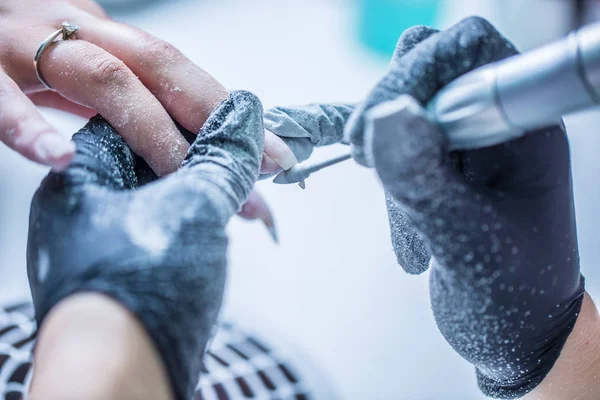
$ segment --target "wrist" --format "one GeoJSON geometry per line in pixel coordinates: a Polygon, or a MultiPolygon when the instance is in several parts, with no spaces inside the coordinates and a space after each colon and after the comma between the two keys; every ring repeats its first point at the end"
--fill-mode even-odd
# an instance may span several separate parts
{"type": "Polygon", "coordinates": [[[597,336],[600,331],[600,316],[596,307],[590,296],[586,292],[583,305],[574,328],[562,351],[560,356],[553,368],[543,382],[525,398],[529,400],[556,400],[570,398],[584,400],[597,399],[597,394],[600,390],[600,382],[597,372],[600,368],[600,341],[597,336]]]}
{"type": "Polygon", "coordinates": [[[59,399],[64,400],[85,398],[89,400],[105,400],[118,398],[163,400],[172,398],[166,372],[159,355],[143,327],[134,315],[114,300],[103,295],[91,293],[83,293],[74,295],[62,301],[49,313],[40,329],[34,361],[35,366],[30,398],[48,400],[59,399]]]}

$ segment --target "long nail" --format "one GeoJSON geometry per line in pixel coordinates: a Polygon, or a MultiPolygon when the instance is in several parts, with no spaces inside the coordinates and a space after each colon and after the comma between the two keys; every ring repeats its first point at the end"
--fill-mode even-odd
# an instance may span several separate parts
{"type": "Polygon", "coordinates": [[[283,140],[278,136],[267,130],[265,130],[265,153],[270,158],[284,170],[288,170],[298,163],[296,156],[283,140]]]}
{"type": "Polygon", "coordinates": [[[75,145],[57,133],[48,132],[40,135],[36,140],[34,144],[34,150],[40,162],[42,162],[50,166],[54,171],[62,171],[69,165],[75,152],[75,145]]]}
{"type": "Polygon", "coordinates": [[[263,153],[263,157],[261,165],[260,173],[263,174],[269,174],[277,172],[282,170],[282,167],[274,161],[267,155],[263,153]]]}
{"type": "Polygon", "coordinates": [[[279,237],[276,225],[274,225],[274,224],[270,226],[265,222],[265,227],[266,225],[268,232],[269,230],[270,235],[275,243],[278,244],[279,244],[279,237]]]}
{"type": "Polygon", "coordinates": [[[274,217],[270,209],[264,202],[266,208],[260,214],[259,218],[263,223],[267,229],[271,237],[276,244],[279,244],[279,237],[277,229],[275,222],[274,217]]]}
{"type": "Polygon", "coordinates": [[[250,195],[246,203],[243,205],[242,210],[237,214],[241,217],[248,220],[253,220],[260,219],[267,229],[270,235],[276,243],[279,243],[279,238],[273,215],[267,203],[255,189],[250,195]]]}

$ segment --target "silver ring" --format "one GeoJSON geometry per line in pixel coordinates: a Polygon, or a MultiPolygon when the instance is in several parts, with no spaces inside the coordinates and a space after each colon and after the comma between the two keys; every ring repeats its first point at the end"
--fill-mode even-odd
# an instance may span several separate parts
{"type": "Polygon", "coordinates": [[[64,21],[60,29],[53,33],[42,43],[37,52],[34,58],[34,65],[37,76],[39,80],[47,89],[52,90],[52,88],[44,78],[39,68],[39,61],[45,50],[47,50],[51,45],[60,41],[58,37],[62,35],[62,40],[78,39],[77,33],[78,33],[80,28],[75,24],[70,22],[64,21]]]}

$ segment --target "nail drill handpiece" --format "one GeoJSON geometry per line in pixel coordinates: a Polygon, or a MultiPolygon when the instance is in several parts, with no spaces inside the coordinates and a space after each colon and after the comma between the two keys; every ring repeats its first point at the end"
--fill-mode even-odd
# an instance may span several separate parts
{"type": "Polygon", "coordinates": [[[523,135],[527,132],[560,122],[563,116],[595,106],[600,103],[600,24],[593,24],[572,33],[566,38],[535,50],[482,67],[460,77],[441,90],[428,107],[432,119],[449,136],[450,149],[474,149],[502,143],[523,135]]]}
{"type": "MultiPolygon", "coordinates": [[[[496,145],[519,137],[530,131],[560,122],[563,116],[600,105],[600,22],[572,33],[566,38],[535,50],[484,66],[460,77],[441,90],[428,106],[429,118],[448,135],[450,150],[473,149],[496,145]]],[[[318,164],[308,161],[278,175],[273,182],[282,184],[299,183],[304,187],[304,182],[312,173],[350,158],[348,154],[318,164]]]]}

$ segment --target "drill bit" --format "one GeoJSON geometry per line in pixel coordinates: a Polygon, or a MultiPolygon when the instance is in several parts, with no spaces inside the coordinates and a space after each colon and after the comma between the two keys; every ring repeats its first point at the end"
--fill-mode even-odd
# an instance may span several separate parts
{"type": "Polygon", "coordinates": [[[274,178],[273,182],[277,184],[289,184],[298,183],[301,188],[305,190],[305,180],[312,174],[330,166],[335,165],[352,158],[351,153],[340,155],[323,161],[317,162],[309,160],[305,162],[298,164],[290,169],[281,173],[274,178]]]}

